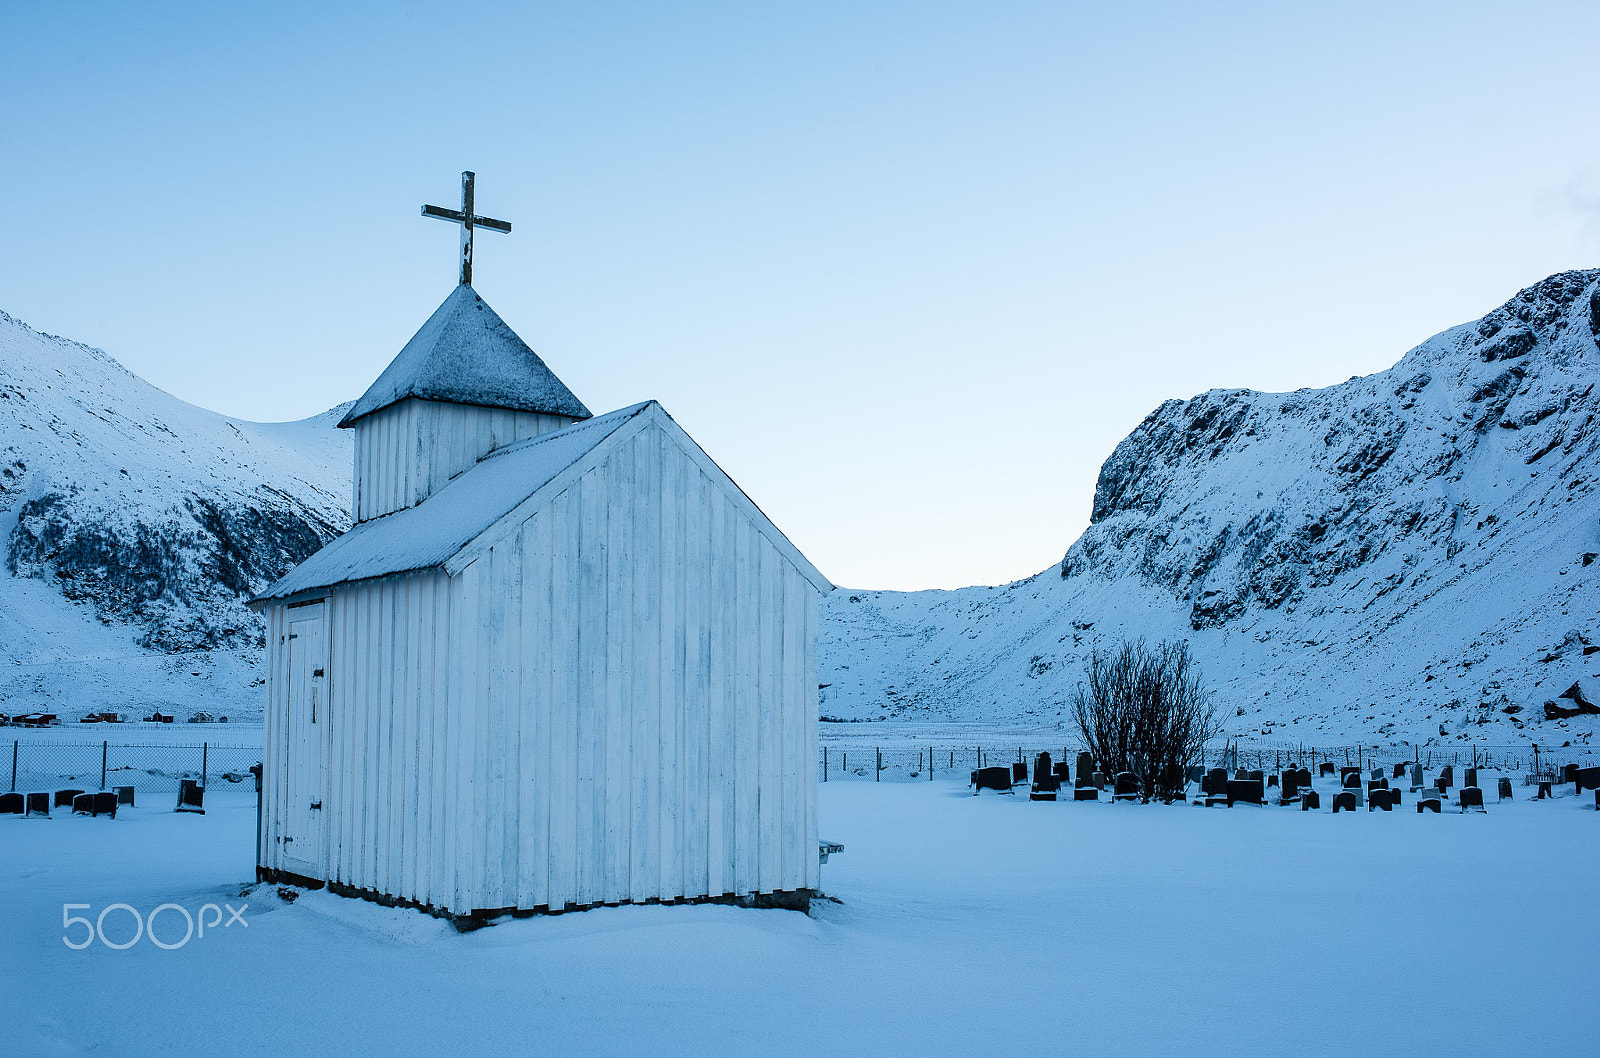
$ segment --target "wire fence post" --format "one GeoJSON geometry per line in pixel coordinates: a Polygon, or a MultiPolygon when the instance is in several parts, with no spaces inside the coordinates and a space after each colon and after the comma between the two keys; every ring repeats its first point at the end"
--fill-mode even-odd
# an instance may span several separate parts
{"type": "Polygon", "coordinates": [[[19,740],[14,740],[13,749],[10,788],[11,793],[16,791],[16,783],[19,740]]]}
{"type": "Polygon", "coordinates": [[[201,781],[200,785],[203,787],[207,786],[208,760],[208,743],[203,742],[202,747],[202,758],[201,781]]]}
{"type": "Polygon", "coordinates": [[[882,769],[881,756],[881,748],[875,748],[876,759],[875,780],[881,782],[881,773],[882,769]]]}
{"type": "Polygon", "coordinates": [[[823,746],[823,782],[828,781],[828,746],[823,746]]]}
{"type": "Polygon", "coordinates": [[[99,789],[103,791],[106,789],[107,757],[108,755],[108,740],[102,741],[102,754],[100,784],[99,789]]]}
{"type": "Polygon", "coordinates": [[[934,777],[934,748],[930,745],[928,749],[929,773],[930,781],[933,781],[934,777]]]}

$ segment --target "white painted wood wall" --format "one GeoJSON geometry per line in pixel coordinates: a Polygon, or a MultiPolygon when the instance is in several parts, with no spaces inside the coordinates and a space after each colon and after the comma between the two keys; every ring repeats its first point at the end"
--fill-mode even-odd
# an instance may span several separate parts
{"type": "Polygon", "coordinates": [[[457,474],[497,448],[569,425],[576,420],[569,417],[407,398],[358,420],[354,425],[353,505],[356,521],[363,521],[420,503],[457,474]]]}
{"type": "MultiPolygon", "coordinates": [[[[329,593],[331,703],[328,878],[455,913],[504,908],[538,909],[818,888],[816,790],[818,590],[758,528],[742,507],[659,426],[652,424],[453,577],[440,570],[339,587],[329,593]]],[[[279,835],[285,796],[284,732],[268,719],[265,865],[282,867],[279,835]]],[[[282,646],[273,640],[271,689],[284,688],[282,646]]],[[[282,636],[284,606],[268,606],[269,636],[282,636]]]]}

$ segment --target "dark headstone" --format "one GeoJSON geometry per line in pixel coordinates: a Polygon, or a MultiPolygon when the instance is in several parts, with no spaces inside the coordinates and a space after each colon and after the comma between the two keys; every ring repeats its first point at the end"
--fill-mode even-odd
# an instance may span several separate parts
{"type": "Polygon", "coordinates": [[[1331,762],[1324,761],[1319,766],[1319,776],[1330,776],[1336,774],[1336,766],[1331,762]]]}
{"type": "Polygon", "coordinates": [[[1310,769],[1302,768],[1297,770],[1297,782],[1300,787],[1309,788],[1312,786],[1312,775],[1310,769]]]}
{"type": "Polygon", "coordinates": [[[49,816],[51,807],[51,795],[47,792],[36,792],[26,794],[26,815],[38,815],[49,816]]]}
{"type": "Polygon", "coordinates": [[[1023,762],[1019,761],[1010,764],[1011,774],[1011,780],[1013,784],[1026,782],[1028,777],[1028,772],[1027,765],[1023,762]]]}
{"type": "Polygon", "coordinates": [[[1552,785],[1552,781],[1548,780],[1539,780],[1537,792],[1535,800],[1553,798],[1552,785]]]}
{"type": "Polygon", "coordinates": [[[1270,788],[1274,788],[1279,786],[1279,774],[1274,773],[1267,776],[1267,786],[1270,788]]]}
{"type": "Polygon", "coordinates": [[[1197,765],[1191,765],[1185,769],[1185,780],[1189,783],[1200,783],[1203,779],[1206,773],[1205,769],[1201,766],[1197,765]]]}
{"type": "Polygon", "coordinates": [[[25,810],[25,797],[19,793],[9,792],[0,795],[0,814],[23,814],[25,810]]]}
{"type": "Polygon", "coordinates": [[[1348,790],[1337,793],[1333,801],[1333,813],[1336,814],[1342,810],[1348,812],[1354,812],[1357,807],[1357,801],[1354,793],[1348,790]]]}
{"type": "Polygon", "coordinates": [[[1390,800],[1393,805],[1399,807],[1402,803],[1402,799],[1401,790],[1397,788],[1391,788],[1389,792],[1390,800]]]}
{"type": "Polygon", "coordinates": [[[1052,770],[1055,777],[1060,783],[1066,783],[1070,781],[1070,768],[1068,764],[1064,762],[1057,762],[1052,766],[1052,770]]]}
{"type": "Polygon", "coordinates": [[[134,806],[135,802],[135,787],[131,786],[118,786],[115,790],[119,804],[134,806]]]}
{"type": "Polygon", "coordinates": [[[118,795],[113,791],[102,791],[93,794],[93,810],[95,815],[107,815],[114,818],[117,812],[118,804],[118,795]]]}
{"type": "Polygon", "coordinates": [[[1563,768],[1561,781],[1564,783],[1572,783],[1576,782],[1577,776],[1579,770],[1577,764],[1573,763],[1567,763],[1563,768]]]}
{"type": "Polygon", "coordinates": [[[1041,780],[1050,780],[1054,778],[1050,754],[1042,751],[1035,759],[1033,774],[1033,780],[1035,785],[1039,784],[1041,780]]]}
{"type": "Polygon", "coordinates": [[[1079,785],[1074,788],[1074,801],[1098,801],[1098,789],[1092,785],[1079,785]]]}
{"type": "Polygon", "coordinates": [[[1351,767],[1348,766],[1339,768],[1340,782],[1341,788],[1347,788],[1360,785],[1360,779],[1361,769],[1358,767],[1351,767]],[[1350,781],[1353,775],[1355,778],[1355,782],[1350,781]]]}
{"type": "Polygon", "coordinates": [[[1441,773],[1436,779],[1435,786],[1441,795],[1447,792],[1451,785],[1449,775],[1441,773]]]}
{"type": "Polygon", "coordinates": [[[1430,811],[1436,814],[1441,813],[1442,803],[1441,798],[1434,796],[1426,796],[1418,799],[1417,804],[1417,812],[1420,814],[1426,811],[1430,811]]]}
{"type": "Polygon", "coordinates": [[[1472,809],[1479,811],[1486,811],[1481,788],[1474,786],[1465,786],[1460,789],[1459,796],[1459,805],[1462,812],[1472,809]]]}
{"type": "Polygon", "coordinates": [[[1058,796],[1059,784],[1052,778],[1053,785],[1047,789],[1036,784],[1030,791],[1029,801],[1040,801],[1053,802],[1057,800],[1058,796]]]}
{"type": "Polygon", "coordinates": [[[1465,770],[1464,774],[1465,778],[1464,786],[1469,787],[1476,787],[1479,785],[1477,768],[1468,766],[1465,770]]]}
{"type": "Polygon", "coordinates": [[[1600,790],[1600,766],[1577,769],[1574,779],[1576,788],[1575,793],[1580,794],[1586,789],[1600,790]]]}
{"type": "Polygon", "coordinates": [[[1240,802],[1251,804],[1264,804],[1264,783],[1259,779],[1236,779],[1228,782],[1227,789],[1227,800],[1229,805],[1240,802]]]}
{"type": "Polygon", "coordinates": [[[1049,798],[1032,798],[1054,800],[1061,786],[1060,781],[1053,775],[1043,775],[1031,786],[1031,792],[1037,794],[1049,794],[1049,798]]]}
{"type": "Polygon", "coordinates": [[[1447,790],[1454,785],[1453,772],[1453,765],[1445,765],[1441,770],[1439,778],[1440,786],[1441,791],[1447,790]]]}
{"type": "Polygon", "coordinates": [[[1414,763],[1410,769],[1410,785],[1412,792],[1416,792],[1422,789],[1425,784],[1424,769],[1420,763],[1414,763]]]}
{"type": "Polygon", "coordinates": [[[69,789],[55,792],[53,802],[54,807],[70,806],[74,804],[74,799],[85,791],[69,789]]]}
{"type": "Polygon", "coordinates": [[[1085,751],[1078,753],[1073,774],[1080,777],[1087,777],[1095,771],[1095,763],[1091,754],[1085,751]]]}
{"type": "Polygon", "coordinates": [[[193,779],[181,779],[175,811],[204,814],[203,803],[205,788],[193,779]]]}
{"type": "Polygon", "coordinates": [[[1134,800],[1139,798],[1141,793],[1137,777],[1132,772],[1121,772],[1116,776],[1114,786],[1114,800],[1134,800]]]}
{"type": "Polygon", "coordinates": [[[1498,794],[1499,800],[1513,799],[1513,792],[1511,780],[1507,777],[1500,777],[1498,781],[1498,794]]]}
{"type": "Polygon", "coordinates": [[[75,815],[79,814],[94,815],[94,793],[83,793],[74,797],[72,801],[72,812],[75,815]]]}
{"type": "Polygon", "coordinates": [[[1392,778],[1398,779],[1404,776],[1407,765],[1403,762],[1393,764],[1392,778]]]}
{"type": "Polygon", "coordinates": [[[1384,811],[1391,811],[1394,806],[1395,802],[1390,790],[1382,787],[1378,787],[1369,792],[1369,812],[1375,809],[1380,809],[1384,811]]]}
{"type": "Polygon", "coordinates": [[[1298,797],[1300,792],[1297,772],[1291,769],[1282,773],[1280,784],[1280,803],[1289,803],[1298,797]]]}
{"type": "MultiPolygon", "coordinates": [[[[989,789],[1005,792],[1012,790],[1012,771],[1005,766],[993,766],[979,769],[973,773],[975,791],[989,789]]],[[[179,810],[183,810],[183,801],[180,794],[179,810]]],[[[185,784],[193,782],[190,780],[183,780],[185,784]]]]}
{"type": "Polygon", "coordinates": [[[1315,789],[1307,789],[1301,796],[1302,811],[1316,810],[1320,810],[1320,795],[1315,789]]]}
{"type": "Polygon", "coordinates": [[[1091,781],[1096,789],[1104,789],[1107,783],[1107,778],[1105,774],[1097,770],[1092,773],[1091,781]]]}

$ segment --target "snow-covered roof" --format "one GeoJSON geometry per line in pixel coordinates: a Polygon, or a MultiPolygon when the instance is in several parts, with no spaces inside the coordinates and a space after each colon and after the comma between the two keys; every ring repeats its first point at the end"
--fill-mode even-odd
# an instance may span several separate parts
{"type": "Polygon", "coordinates": [[[510,445],[489,455],[453,479],[422,503],[357,525],[282,577],[254,601],[278,599],[347,582],[439,567],[499,520],[649,407],[652,402],[626,408],[510,445]]]}
{"type": "Polygon", "coordinates": [[[652,424],[659,426],[743,510],[757,528],[818,591],[827,592],[833,587],[748,497],[654,400],[595,417],[511,445],[489,454],[418,505],[359,524],[307,559],[251,602],[255,605],[362,580],[440,568],[453,575],[578,478],[606,458],[611,438],[620,444],[652,424]]]}
{"type": "Polygon", "coordinates": [[[469,284],[458,285],[337,425],[347,428],[363,417],[408,397],[566,416],[585,420],[591,413],[469,284]]]}

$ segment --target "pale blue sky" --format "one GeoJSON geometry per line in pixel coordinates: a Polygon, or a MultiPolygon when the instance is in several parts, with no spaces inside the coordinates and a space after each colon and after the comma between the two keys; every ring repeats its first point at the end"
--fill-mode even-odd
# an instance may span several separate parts
{"type": "Polygon", "coordinates": [[[1012,580],[1053,564],[1086,522],[1099,462],[1160,401],[1226,385],[1276,390],[1324,385],[1384,367],[1429,334],[1479,315],[1549,272],[1600,265],[1600,4],[947,4],[923,3],[355,5],[8,4],[0,11],[1,307],[37,327],[101,346],[151,382],[202,406],[253,419],[297,418],[359,395],[454,284],[454,229],[416,215],[423,201],[455,205],[461,168],[477,170],[479,211],[514,222],[513,235],[480,237],[475,286],[594,410],[657,397],[832,579],[854,587],[929,587],[1012,580]]]}

